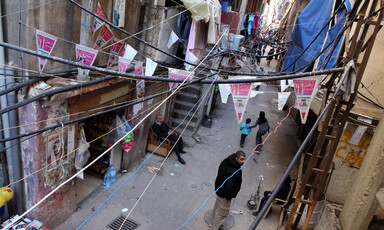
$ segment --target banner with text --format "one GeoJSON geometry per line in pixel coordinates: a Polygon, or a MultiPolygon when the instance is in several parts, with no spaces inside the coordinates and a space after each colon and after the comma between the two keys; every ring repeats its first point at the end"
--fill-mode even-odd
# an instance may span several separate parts
{"type": "Polygon", "coordinates": [[[108,25],[104,25],[100,32],[98,37],[94,46],[94,49],[98,49],[102,47],[106,44],[113,39],[114,36],[112,31],[110,29],[108,25]]]}
{"type": "MultiPolygon", "coordinates": [[[[136,86],[137,98],[143,98],[145,93],[145,81],[142,79],[136,79],[136,86]]],[[[138,62],[135,66],[135,74],[138,75],[143,75],[143,64],[142,62],[138,62]]]]}
{"type": "Polygon", "coordinates": [[[110,53],[109,57],[108,66],[106,67],[109,67],[114,64],[115,61],[119,54],[122,50],[124,46],[124,43],[119,41],[119,39],[115,38],[114,38],[112,43],[113,43],[110,53]]]}
{"type": "MultiPolygon", "coordinates": [[[[38,52],[43,54],[50,55],[57,41],[57,37],[52,35],[36,29],[36,40],[37,50],[38,52]]],[[[48,60],[43,58],[38,57],[40,58],[38,58],[39,71],[42,72],[48,60]]]]}
{"type": "MultiPolygon", "coordinates": [[[[76,44],[76,58],[77,62],[79,62],[89,66],[92,66],[95,60],[98,53],[98,50],[93,49],[79,44],[76,44]]],[[[85,69],[78,68],[78,74],[79,78],[83,79],[87,79],[87,75],[89,74],[89,70],[85,69]]]]}
{"type": "MultiPolygon", "coordinates": [[[[94,22],[92,29],[92,35],[93,35],[95,31],[99,29],[103,24],[104,22],[99,19],[95,17],[94,22]]],[[[96,15],[106,20],[108,19],[106,17],[101,6],[100,2],[98,2],[97,8],[96,15]]]]}
{"type": "MultiPolygon", "coordinates": [[[[247,103],[248,101],[252,83],[238,83],[234,84],[230,84],[232,95],[238,122],[240,124],[241,122],[246,109],[247,103]]],[[[229,76],[229,79],[232,80],[240,79],[244,79],[245,76],[229,76]]]]}
{"type": "Polygon", "coordinates": [[[301,119],[303,125],[304,123],[305,125],[308,114],[310,107],[311,102],[313,98],[317,92],[317,88],[320,76],[319,77],[315,76],[316,77],[306,78],[295,79],[293,80],[296,96],[298,102],[296,107],[299,109],[301,119]]]}
{"type": "Polygon", "coordinates": [[[133,60],[121,57],[119,57],[118,62],[118,64],[119,72],[124,73],[125,73],[127,68],[131,62],[133,60]]]}
{"type": "MultiPolygon", "coordinates": [[[[194,76],[194,72],[184,71],[186,70],[173,69],[169,69],[169,78],[172,79],[181,79],[183,80],[187,78],[192,78],[194,76]]],[[[169,83],[170,89],[178,88],[177,87],[182,83],[175,82],[171,82],[169,83]]]]}

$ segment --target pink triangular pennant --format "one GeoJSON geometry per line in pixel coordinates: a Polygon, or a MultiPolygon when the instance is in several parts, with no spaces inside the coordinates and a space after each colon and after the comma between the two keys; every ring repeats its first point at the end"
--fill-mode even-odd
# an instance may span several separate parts
{"type": "MultiPolygon", "coordinates": [[[[36,30],[36,40],[37,50],[38,52],[43,54],[50,55],[57,41],[57,37],[39,30],[36,30]]],[[[38,59],[39,63],[39,71],[42,72],[47,62],[47,60],[39,57],[38,59]]]]}
{"type": "MultiPolygon", "coordinates": [[[[77,62],[79,62],[89,66],[92,66],[95,60],[98,53],[98,50],[93,49],[82,45],[76,44],[76,58],[77,62]]],[[[90,70],[84,70],[80,68],[79,69],[79,74],[83,76],[86,75],[88,75],[89,71],[90,70]]]]}
{"type": "Polygon", "coordinates": [[[297,106],[297,107],[300,111],[301,116],[302,124],[305,124],[308,114],[310,108],[310,104],[313,98],[317,91],[318,79],[318,77],[313,77],[308,79],[308,78],[295,79],[293,80],[296,96],[298,101],[297,106]]]}
{"type": "Polygon", "coordinates": [[[106,44],[113,39],[114,36],[112,31],[111,30],[108,25],[104,25],[102,29],[99,34],[94,46],[94,49],[98,49],[102,47],[106,44]]]}
{"type": "MultiPolygon", "coordinates": [[[[195,73],[187,71],[176,69],[170,69],[169,72],[169,78],[172,79],[183,79],[183,80],[187,78],[192,78],[194,74],[195,73]]],[[[182,83],[170,82],[169,85],[171,89],[176,88],[182,83]]]]}
{"type": "Polygon", "coordinates": [[[115,38],[114,38],[112,43],[113,43],[110,53],[109,58],[108,64],[107,66],[109,67],[115,62],[116,58],[119,54],[123,48],[124,47],[124,43],[119,41],[119,39],[115,38]]]}
{"type": "Polygon", "coordinates": [[[241,122],[244,114],[249,97],[249,95],[252,83],[238,83],[234,84],[230,84],[231,88],[232,96],[235,108],[235,110],[237,114],[237,118],[239,123],[241,122]]]}
{"type": "Polygon", "coordinates": [[[124,73],[125,73],[127,68],[131,62],[132,60],[126,58],[120,57],[119,56],[118,64],[119,72],[124,73]]]}
{"type": "MultiPolygon", "coordinates": [[[[95,17],[94,24],[92,28],[92,34],[93,36],[94,32],[100,28],[104,22],[99,19],[95,17]]],[[[105,15],[101,6],[100,2],[98,2],[97,8],[96,15],[106,20],[107,20],[107,19],[105,15]]]]}

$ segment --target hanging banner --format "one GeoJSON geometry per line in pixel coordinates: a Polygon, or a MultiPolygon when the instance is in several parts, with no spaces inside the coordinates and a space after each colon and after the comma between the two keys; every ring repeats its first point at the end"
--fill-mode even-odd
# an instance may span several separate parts
{"type": "MultiPolygon", "coordinates": [[[[94,22],[92,29],[92,35],[93,35],[95,31],[99,29],[103,24],[104,22],[99,19],[95,17],[94,22]]],[[[100,4],[100,2],[98,2],[97,8],[96,15],[106,20],[107,20],[107,19],[100,4]]]]}
{"type": "Polygon", "coordinates": [[[298,101],[297,106],[298,110],[299,108],[302,124],[305,124],[310,106],[310,104],[314,96],[317,92],[317,88],[319,80],[320,75],[319,77],[306,78],[298,79],[294,79],[293,81],[297,99],[298,101]]]}
{"type": "MultiPolygon", "coordinates": [[[[183,80],[187,78],[192,78],[194,76],[194,72],[192,72],[176,69],[170,69],[169,72],[169,78],[172,79],[183,79],[183,80]]],[[[170,89],[173,89],[178,87],[181,83],[175,82],[170,82],[169,85],[170,89]]]]}
{"type": "Polygon", "coordinates": [[[114,0],[113,5],[113,24],[116,26],[120,27],[124,27],[125,17],[126,0],[114,0]]]}
{"type": "MultiPolygon", "coordinates": [[[[236,115],[239,124],[241,123],[246,107],[248,101],[252,83],[237,83],[235,84],[230,84],[232,95],[233,100],[237,117],[236,115]]],[[[229,76],[229,79],[235,79],[233,80],[239,79],[243,79],[246,77],[244,76],[229,76]]]]}
{"type": "Polygon", "coordinates": [[[138,51],[133,48],[128,44],[126,44],[123,51],[121,56],[124,56],[122,57],[127,58],[133,60],[137,53],[137,52],[138,51]]]}
{"type": "MultiPolygon", "coordinates": [[[[43,54],[50,55],[57,41],[57,37],[52,35],[36,29],[36,40],[37,50],[38,52],[43,54]]],[[[40,58],[39,56],[38,60],[39,68],[39,72],[42,72],[48,60],[43,58],[40,58]]]]}
{"type": "Polygon", "coordinates": [[[125,73],[127,68],[131,62],[132,60],[126,58],[120,57],[119,56],[118,64],[119,72],[124,73],[125,73]]]}
{"type": "MultiPolygon", "coordinates": [[[[89,66],[92,66],[95,60],[98,53],[98,50],[93,49],[79,44],[76,44],[76,58],[77,62],[79,62],[89,66]]],[[[87,79],[87,76],[90,70],[78,68],[78,74],[79,78],[83,79],[87,79]]]]}
{"type": "Polygon", "coordinates": [[[281,92],[284,92],[286,88],[287,89],[289,86],[293,86],[293,80],[281,80],[281,92]],[[288,81],[288,85],[287,83],[286,81],[288,81]]]}
{"type": "Polygon", "coordinates": [[[116,58],[119,54],[122,49],[123,49],[124,45],[124,43],[119,41],[119,39],[115,38],[114,38],[112,43],[113,43],[112,47],[110,52],[109,59],[107,67],[110,67],[115,62],[116,58]]]}
{"type": "Polygon", "coordinates": [[[179,40],[179,39],[175,32],[172,30],[167,44],[167,48],[170,49],[175,42],[179,40]]]}
{"type": "Polygon", "coordinates": [[[114,36],[112,31],[110,29],[108,25],[104,25],[101,31],[100,32],[98,37],[94,46],[94,49],[98,49],[102,47],[106,44],[113,39],[114,36]]]}
{"type": "Polygon", "coordinates": [[[286,103],[288,98],[289,98],[291,92],[279,92],[278,95],[278,110],[283,110],[283,106],[284,107],[286,103]]]}
{"type": "MultiPolygon", "coordinates": [[[[145,93],[145,81],[142,79],[136,79],[136,86],[137,98],[143,98],[145,93]]],[[[143,75],[143,64],[142,62],[138,62],[135,66],[135,74],[138,75],[143,75]]],[[[148,59],[147,62],[148,64],[148,59]]],[[[146,71],[147,73],[147,70],[146,71]]]]}
{"type": "Polygon", "coordinates": [[[231,93],[231,90],[230,85],[226,84],[219,84],[219,90],[222,103],[226,104],[228,99],[228,97],[231,93]]]}
{"type": "Polygon", "coordinates": [[[148,58],[146,58],[145,76],[152,76],[157,66],[157,63],[148,58]]]}

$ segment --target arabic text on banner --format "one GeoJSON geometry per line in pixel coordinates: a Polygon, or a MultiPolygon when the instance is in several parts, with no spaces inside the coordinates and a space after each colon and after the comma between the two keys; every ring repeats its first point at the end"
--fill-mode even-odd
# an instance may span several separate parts
{"type": "Polygon", "coordinates": [[[114,37],[113,33],[110,29],[108,25],[104,25],[98,37],[94,46],[94,49],[98,49],[102,47],[107,43],[114,37]]]}
{"type": "Polygon", "coordinates": [[[300,111],[300,115],[302,122],[303,125],[304,123],[305,125],[308,114],[310,106],[310,104],[314,96],[317,91],[318,79],[313,78],[311,79],[295,79],[293,80],[296,96],[298,101],[297,106],[300,111]]]}
{"type": "Polygon", "coordinates": [[[113,44],[111,49],[109,57],[108,66],[109,67],[115,62],[116,58],[124,46],[124,44],[123,42],[119,42],[119,39],[115,38],[113,40],[113,44]]]}
{"type": "Polygon", "coordinates": [[[249,95],[252,83],[239,83],[235,84],[230,84],[232,93],[232,96],[234,104],[237,117],[238,123],[241,123],[246,107],[249,97],[249,95]]]}
{"type": "MultiPolygon", "coordinates": [[[[36,30],[36,43],[38,52],[43,54],[50,55],[57,41],[57,37],[39,30],[36,30]]],[[[47,62],[47,59],[41,58],[40,57],[38,58],[39,64],[39,71],[42,72],[47,62]]]]}
{"type": "MultiPolygon", "coordinates": [[[[172,79],[183,79],[183,80],[187,78],[192,78],[194,74],[195,73],[187,71],[176,69],[170,69],[169,72],[169,78],[172,79]]],[[[174,82],[170,82],[169,85],[171,89],[176,88],[182,83],[174,82]]]]}
{"type": "Polygon", "coordinates": [[[125,73],[127,68],[131,62],[132,60],[126,58],[120,57],[119,56],[118,64],[119,72],[124,73],[125,73]]]}
{"type": "MultiPolygon", "coordinates": [[[[95,60],[98,53],[98,50],[93,49],[79,44],[76,44],[76,58],[77,62],[79,62],[89,66],[92,66],[95,60]]],[[[82,75],[88,75],[89,71],[90,70],[84,70],[80,68],[79,69],[79,74],[82,75]]]]}
{"type": "MultiPolygon", "coordinates": [[[[94,32],[100,28],[104,22],[102,21],[96,17],[95,18],[94,23],[92,29],[92,34],[93,36],[94,32]]],[[[96,15],[106,20],[107,20],[102,8],[100,4],[100,2],[98,2],[97,8],[96,15]]]]}

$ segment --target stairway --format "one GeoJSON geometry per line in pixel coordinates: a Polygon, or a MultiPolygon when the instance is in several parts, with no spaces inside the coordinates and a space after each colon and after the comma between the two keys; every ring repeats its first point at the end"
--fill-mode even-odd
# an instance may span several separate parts
{"type": "MultiPolygon", "coordinates": [[[[190,120],[198,105],[195,105],[200,97],[202,85],[191,85],[185,88],[184,88],[177,93],[175,103],[172,111],[171,118],[171,123],[172,127],[176,127],[182,122],[183,122],[178,128],[178,131],[182,131],[186,126],[189,120],[190,120]],[[195,106],[195,107],[189,114],[187,113],[195,106]],[[189,115],[185,118],[187,114],[189,115]],[[183,121],[184,117],[185,120],[183,121]]],[[[199,113],[196,113],[191,121],[188,126],[184,134],[191,134],[195,131],[198,126],[198,119],[199,113]]]]}

